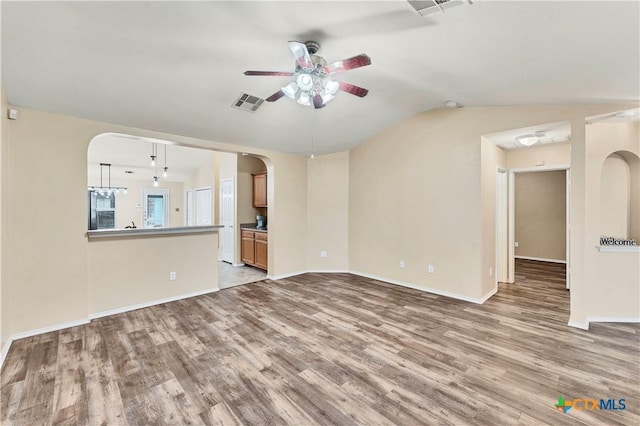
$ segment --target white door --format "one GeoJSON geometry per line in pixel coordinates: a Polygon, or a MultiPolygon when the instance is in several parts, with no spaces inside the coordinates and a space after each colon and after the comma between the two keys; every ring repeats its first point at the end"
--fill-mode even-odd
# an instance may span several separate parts
{"type": "Polygon", "coordinates": [[[193,190],[186,190],[185,193],[185,209],[184,207],[185,215],[185,226],[194,226],[194,214],[193,209],[194,205],[193,196],[193,190]]]}
{"type": "Polygon", "coordinates": [[[206,226],[212,224],[212,212],[213,208],[212,201],[213,201],[212,194],[212,190],[211,186],[206,188],[199,188],[195,190],[195,226],[206,226]]]}
{"type": "Polygon", "coordinates": [[[169,227],[169,189],[143,189],[142,194],[142,220],[143,228],[154,228],[169,227]]]}
{"type": "Polygon", "coordinates": [[[234,240],[235,193],[234,182],[234,178],[221,179],[220,194],[220,223],[223,227],[220,231],[220,259],[226,262],[234,264],[234,253],[235,249],[234,240]]]}
{"type": "Polygon", "coordinates": [[[508,260],[508,237],[507,232],[508,228],[507,213],[508,208],[507,197],[507,172],[503,169],[498,169],[497,177],[496,212],[496,282],[508,282],[508,276],[507,270],[508,260]]]}

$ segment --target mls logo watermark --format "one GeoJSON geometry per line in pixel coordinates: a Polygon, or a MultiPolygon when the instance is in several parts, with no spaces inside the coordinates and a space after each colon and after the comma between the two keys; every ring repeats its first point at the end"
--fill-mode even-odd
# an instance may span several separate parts
{"type": "Polygon", "coordinates": [[[570,400],[565,400],[563,396],[560,396],[554,407],[566,414],[572,409],[579,411],[591,411],[595,410],[610,411],[621,411],[626,409],[625,399],[615,399],[611,398],[605,399],[582,398],[570,400]]]}

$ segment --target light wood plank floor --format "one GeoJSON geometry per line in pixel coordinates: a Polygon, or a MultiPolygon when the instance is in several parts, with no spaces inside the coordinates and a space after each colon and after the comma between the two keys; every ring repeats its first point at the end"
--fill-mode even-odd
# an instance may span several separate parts
{"type": "Polygon", "coordinates": [[[308,274],[274,282],[265,281],[232,288],[215,293],[96,320],[89,324],[14,342],[1,374],[1,425],[76,424],[86,425],[219,424],[274,425],[375,425],[468,424],[489,425],[640,424],[640,324],[593,324],[589,332],[568,327],[568,292],[564,289],[563,270],[555,265],[519,261],[518,284],[500,285],[499,293],[481,306],[345,274],[308,274]],[[559,411],[553,406],[559,398],[625,398],[626,411],[559,411]]]}

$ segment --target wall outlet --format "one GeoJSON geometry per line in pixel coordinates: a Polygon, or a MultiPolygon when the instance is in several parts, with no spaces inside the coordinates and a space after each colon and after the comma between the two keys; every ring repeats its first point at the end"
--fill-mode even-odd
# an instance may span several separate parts
{"type": "Polygon", "coordinates": [[[173,281],[176,280],[176,272],[170,272],[169,275],[169,280],[173,281]]]}
{"type": "Polygon", "coordinates": [[[519,247],[519,243],[517,242],[514,243],[514,244],[517,249],[519,247]]]}
{"type": "Polygon", "coordinates": [[[402,259],[399,263],[399,267],[402,268],[406,267],[405,266],[404,260],[403,262],[402,259]]]}
{"type": "Polygon", "coordinates": [[[433,265],[428,265],[428,273],[432,274],[434,273],[434,269],[433,265]]]}
{"type": "Polygon", "coordinates": [[[325,258],[329,255],[328,254],[327,251],[323,250],[324,251],[320,251],[320,257],[325,258]]]}
{"type": "Polygon", "coordinates": [[[491,266],[489,269],[489,275],[492,276],[493,274],[493,269],[491,266]]]}

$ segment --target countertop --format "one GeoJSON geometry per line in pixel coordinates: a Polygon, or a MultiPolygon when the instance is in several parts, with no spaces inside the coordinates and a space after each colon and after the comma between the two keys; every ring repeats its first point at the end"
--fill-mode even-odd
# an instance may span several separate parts
{"type": "Polygon", "coordinates": [[[256,225],[254,224],[241,224],[240,228],[242,229],[240,230],[245,230],[258,232],[262,232],[266,233],[268,232],[268,228],[267,227],[261,228],[256,227],[256,225]]]}
{"type": "Polygon", "coordinates": [[[88,239],[116,237],[137,237],[153,235],[163,235],[188,234],[208,232],[216,232],[223,226],[217,225],[211,226],[197,226],[179,227],[157,228],[145,228],[123,229],[114,229],[92,230],[87,231],[88,239]]]}

